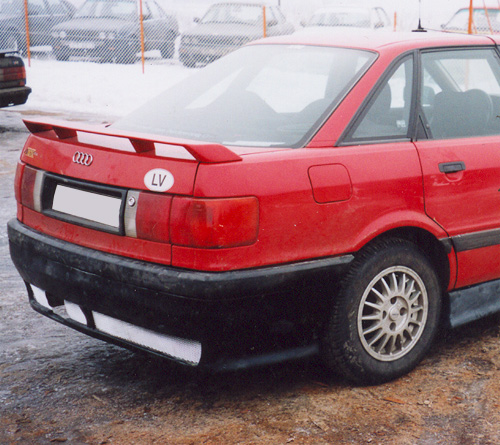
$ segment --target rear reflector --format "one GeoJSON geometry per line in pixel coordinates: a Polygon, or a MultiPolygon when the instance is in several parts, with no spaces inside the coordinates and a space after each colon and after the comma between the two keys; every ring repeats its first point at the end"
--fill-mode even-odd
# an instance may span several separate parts
{"type": "Polygon", "coordinates": [[[256,242],[258,233],[259,213],[259,207],[257,198],[251,197],[212,199],[199,199],[176,197],[172,201],[171,224],[171,241],[174,245],[202,248],[225,248],[249,245],[256,242]]]}
{"type": "Polygon", "coordinates": [[[169,228],[170,215],[172,196],[154,193],[141,192],[137,203],[136,220],[136,232],[138,238],[152,241],[168,243],[170,239],[169,228]]]}
{"type": "Polygon", "coordinates": [[[32,168],[28,166],[25,166],[21,181],[21,185],[20,189],[21,193],[21,203],[27,207],[40,213],[42,209],[41,202],[41,191],[43,180],[43,172],[32,168]]]}
{"type": "Polygon", "coordinates": [[[100,331],[110,335],[167,355],[190,364],[196,365],[200,363],[202,349],[200,343],[192,340],[182,339],[157,333],[153,331],[133,325],[94,311],[92,313],[96,328],[100,331]]]}
{"type": "Polygon", "coordinates": [[[26,74],[24,66],[19,66],[17,67],[10,67],[0,70],[0,82],[5,82],[18,80],[21,87],[25,85],[26,74]]]}
{"type": "Polygon", "coordinates": [[[22,202],[21,201],[21,187],[23,174],[25,166],[25,164],[21,162],[18,162],[16,170],[14,183],[15,191],[15,198],[18,203],[22,202]]]}

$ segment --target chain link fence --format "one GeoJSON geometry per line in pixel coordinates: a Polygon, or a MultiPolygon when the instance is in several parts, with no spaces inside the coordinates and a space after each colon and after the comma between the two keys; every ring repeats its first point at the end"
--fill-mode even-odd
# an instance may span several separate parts
{"type": "MultiPolygon", "coordinates": [[[[205,65],[252,40],[264,37],[321,29],[373,28],[381,31],[406,30],[416,27],[419,17],[424,19],[422,25],[433,27],[438,19],[449,30],[467,32],[469,12],[467,7],[449,22],[459,3],[450,6],[447,2],[440,10],[429,0],[424,0],[419,9],[419,0],[412,1],[382,0],[374,8],[374,2],[353,0],[349,2],[322,0],[271,0],[265,5],[237,0],[225,3],[206,0],[0,0],[0,48],[16,49],[29,59],[40,54],[62,61],[88,60],[105,63],[129,64],[138,62],[170,60],[188,67],[205,65]]],[[[500,10],[476,7],[473,17],[473,32],[484,33],[500,32],[500,10]]]]}

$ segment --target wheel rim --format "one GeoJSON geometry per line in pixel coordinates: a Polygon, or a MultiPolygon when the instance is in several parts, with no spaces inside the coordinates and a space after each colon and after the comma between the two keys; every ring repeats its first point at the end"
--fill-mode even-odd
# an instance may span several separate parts
{"type": "Polygon", "coordinates": [[[358,312],[358,333],[363,346],[370,356],[381,361],[393,361],[399,359],[407,354],[415,347],[423,332],[426,324],[428,312],[428,296],[425,285],[419,275],[411,269],[401,266],[396,266],[387,269],[378,274],[367,287],[362,297],[358,312]]]}

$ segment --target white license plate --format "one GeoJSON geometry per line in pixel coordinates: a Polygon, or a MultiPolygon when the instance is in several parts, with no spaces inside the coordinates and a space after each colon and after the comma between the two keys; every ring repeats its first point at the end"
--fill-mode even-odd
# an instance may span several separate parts
{"type": "Polygon", "coordinates": [[[121,200],[122,199],[81,190],[58,184],[56,188],[53,201],[52,210],[94,222],[107,225],[119,229],[121,200]]]}
{"type": "Polygon", "coordinates": [[[94,49],[96,45],[92,42],[69,42],[68,44],[69,48],[74,49],[94,49]]]}

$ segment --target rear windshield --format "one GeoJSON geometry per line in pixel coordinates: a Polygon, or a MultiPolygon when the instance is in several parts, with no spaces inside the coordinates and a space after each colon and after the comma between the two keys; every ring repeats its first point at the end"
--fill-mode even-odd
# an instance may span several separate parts
{"type": "Polygon", "coordinates": [[[339,26],[362,27],[370,27],[370,16],[369,11],[340,11],[336,12],[324,12],[313,15],[309,22],[309,26],[339,26]]]}
{"type": "Polygon", "coordinates": [[[202,23],[222,23],[241,24],[254,25],[262,22],[263,9],[261,6],[230,4],[223,5],[219,4],[211,7],[202,19],[202,23]]]}
{"type": "Polygon", "coordinates": [[[137,6],[133,0],[116,0],[112,1],[106,0],[87,0],[76,13],[74,17],[77,18],[111,18],[128,20],[134,18],[137,14],[137,6]]]}
{"type": "Polygon", "coordinates": [[[0,1],[0,14],[14,14],[19,13],[24,5],[18,0],[2,0],[4,1],[0,1]]]}
{"type": "Polygon", "coordinates": [[[284,45],[255,45],[240,49],[197,72],[128,116],[115,123],[114,128],[231,145],[270,147],[299,147],[305,144],[377,56],[372,52],[342,48],[284,45]]]}

